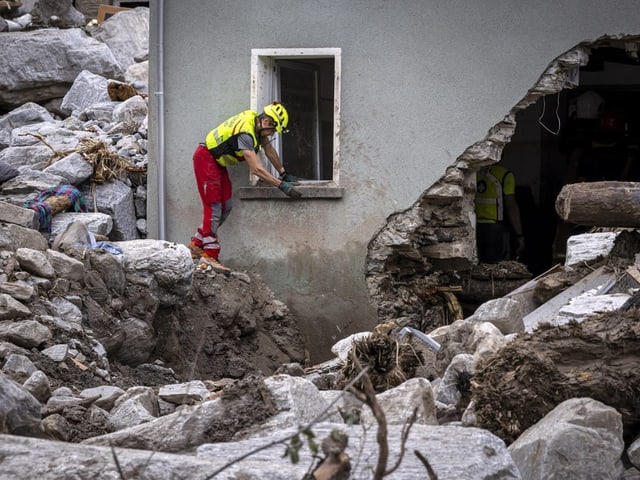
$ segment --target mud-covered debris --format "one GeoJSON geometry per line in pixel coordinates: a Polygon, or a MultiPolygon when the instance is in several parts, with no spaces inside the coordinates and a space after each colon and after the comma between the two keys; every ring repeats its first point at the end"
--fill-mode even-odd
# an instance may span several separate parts
{"type": "Polygon", "coordinates": [[[529,427],[536,423],[561,402],[570,398],[590,397],[614,408],[622,415],[625,441],[634,440],[640,431],[640,310],[635,308],[624,312],[610,312],[592,317],[579,324],[575,323],[555,327],[543,326],[531,334],[519,337],[478,365],[472,383],[472,394],[479,426],[491,431],[509,444],[529,427]]]}
{"type": "MultiPolygon", "coordinates": [[[[374,334],[369,337],[365,337],[354,342],[352,350],[336,381],[336,388],[342,389],[360,374],[360,368],[369,367],[368,373],[375,391],[380,393],[396,386],[415,376],[416,368],[424,363],[421,352],[417,351],[408,343],[400,342],[390,336],[382,334],[374,334]],[[360,367],[353,361],[352,354],[357,360],[360,367]]],[[[362,388],[357,383],[355,388],[362,388]]]]}

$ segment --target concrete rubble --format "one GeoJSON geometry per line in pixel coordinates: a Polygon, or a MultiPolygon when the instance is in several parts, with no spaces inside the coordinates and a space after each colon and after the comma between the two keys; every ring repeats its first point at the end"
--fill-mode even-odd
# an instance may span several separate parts
{"type": "MultiPolygon", "coordinates": [[[[177,478],[280,479],[303,478],[325,458],[313,450],[340,431],[349,438],[341,450],[350,460],[351,478],[370,479],[380,453],[375,433],[382,427],[372,410],[353,394],[334,388],[358,346],[379,338],[381,345],[405,346],[421,360],[413,376],[374,394],[384,413],[390,467],[402,455],[398,468],[384,478],[426,478],[426,461],[438,479],[640,478],[640,436],[627,421],[629,414],[600,401],[585,397],[563,399],[509,442],[482,425],[473,380],[479,366],[496,359],[506,346],[543,328],[586,322],[600,312],[615,312],[628,306],[640,284],[639,267],[630,251],[640,251],[634,232],[596,233],[569,239],[566,264],[541,277],[515,279],[519,287],[482,305],[471,316],[423,331],[440,347],[437,352],[413,335],[397,336],[402,321],[343,339],[334,348],[335,359],[304,369],[304,342],[284,304],[273,297],[257,276],[244,272],[198,278],[186,246],[145,238],[146,76],[132,78],[128,73],[145,64],[148,33],[148,10],[138,8],[114,16],[89,34],[77,27],[0,33],[6,41],[15,44],[15,57],[4,57],[0,102],[9,111],[0,117],[0,163],[11,174],[0,183],[0,478],[177,478]],[[60,211],[48,219],[23,206],[36,192],[72,184],[98,211],[60,211]],[[96,184],[91,181],[95,171],[82,148],[87,139],[103,144],[131,166],[124,177],[96,184]],[[52,76],[23,82],[14,72],[28,51],[35,68],[52,76]],[[138,94],[126,100],[112,100],[106,92],[111,81],[132,84],[138,94]],[[73,68],[44,46],[77,52],[73,68]],[[24,45],[41,45],[40,54],[24,45]]],[[[383,257],[400,245],[399,263],[417,261],[407,244],[415,225],[425,221],[418,207],[389,221],[391,227],[373,242],[368,274],[373,289],[381,288],[383,257]]],[[[429,191],[434,216],[454,196],[463,204],[468,181],[458,169],[451,169],[442,186],[429,191]]],[[[453,269],[475,255],[463,244],[441,244],[436,231],[422,247],[453,269]]],[[[485,145],[477,145],[489,158],[497,153],[485,145]]],[[[64,18],[75,22],[75,12],[66,9],[64,18]]],[[[426,312],[407,311],[407,320],[426,312]]],[[[387,309],[390,295],[385,295],[381,311],[387,309]]],[[[39,11],[54,7],[44,1],[39,11]]]]}

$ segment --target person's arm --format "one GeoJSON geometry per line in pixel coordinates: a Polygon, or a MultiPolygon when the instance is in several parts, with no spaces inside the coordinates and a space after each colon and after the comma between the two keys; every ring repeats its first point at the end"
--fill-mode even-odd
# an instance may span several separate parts
{"type": "Polygon", "coordinates": [[[522,227],[520,211],[514,195],[505,195],[505,204],[507,216],[515,236],[519,237],[523,237],[523,231],[522,227]]]}
{"type": "Polygon", "coordinates": [[[525,246],[525,240],[522,227],[520,211],[514,195],[505,195],[504,197],[506,213],[516,239],[516,252],[515,250],[516,259],[524,254],[525,246]]]}
{"type": "Polygon", "coordinates": [[[281,176],[285,170],[280,159],[278,154],[271,144],[271,143],[267,142],[263,142],[262,145],[265,154],[273,166],[281,176]]]}
{"type": "MultiPolygon", "coordinates": [[[[278,179],[272,176],[262,165],[255,151],[251,150],[243,150],[243,155],[251,173],[255,175],[267,183],[276,187],[279,187],[282,182],[278,179]]],[[[282,166],[280,163],[280,167],[282,170],[282,166]]],[[[274,163],[274,167],[278,168],[277,167],[274,163]]],[[[272,146],[270,150],[273,150],[272,146]]],[[[266,154],[266,148],[265,151],[266,154]]],[[[276,155],[277,158],[277,152],[276,155]]]]}

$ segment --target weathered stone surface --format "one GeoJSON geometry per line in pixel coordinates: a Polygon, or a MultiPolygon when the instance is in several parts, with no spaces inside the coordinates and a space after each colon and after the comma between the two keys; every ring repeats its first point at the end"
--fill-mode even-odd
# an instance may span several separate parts
{"type": "Polygon", "coordinates": [[[511,333],[524,332],[524,325],[523,321],[524,315],[524,309],[520,302],[507,297],[503,297],[496,299],[490,300],[478,307],[472,316],[466,319],[469,321],[478,322],[489,322],[496,326],[501,332],[506,335],[511,333]]]}
{"type": "Polygon", "coordinates": [[[26,248],[18,248],[16,251],[16,256],[21,268],[37,276],[47,278],[53,278],[56,276],[56,272],[46,256],[46,254],[37,250],[26,248]]]}
{"type": "Polygon", "coordinates": [[[80,184],[90,178],[93,173],[93,167],[78,153],[73,153],[57,161],[50,166],[44,169],[43,172],[60,176],[66,179],[69,184],[76,185],[80,184]]]}
{"type": "Polygon", "coordinates": [[[111,49],[103,43],[89,36],[77,27],[63,30],[51,29],[3,33],[4,54],[0,59],[0,71],[4,72],[0,80],[0,105],[7,107],[18,106],[28,102],[40,102],[63,96],[81,71],[88,70],[108,78],[123,79],[123,70],[115,61],[111,49]]]}
{"type": "Polygon", "coordinates": [[[166,385],[160,388],[158,392],[158,397],[168,402],[180,405],[183,404],[191,404],[205,400],[210,393],[203,382],[198,380],[193,381],[179,384],[166,385]]]}
{"type": "Polygon", "coordinates": [[[575,478],[621,479],[624,469],[621,458],[624,447],[621,416],[612,408],[590,398],[574,398],[560,404],[535,425],[526,430],[508,449],[523,477],[532,480],[541,480],[575,478]],[[591,453],[595,451],[599,452],[597,457],[591,453]],[[565,460],[572,459],[570,463],[565,460]]]}
{"type": "Polygon", "coordinates": [[[28,209],[5,202],[0,202],[0,222],[6,222],[16,224],[31,229],[39,229],[39,220],[34,210],[28,209]]]}
{"type": "Polygon", "coordinates": [[[131,188],[119,180],[111,182],[95,185],[95,189],[90,185],[83,184],[81,191],[85,198],[93,198],[98,211],[109,215],[114,220],[110,238],[114,241],[124,241],[133,240],[139,238],[139,234],[135,225],[136,219],[133,201],[134,197],[131,188]]]}
{"type": "Polygon", "coordinates": [[[47,480],[67,478],[120,478],[121,474],[125,478],[148,478],[156,480],[173,480],[179,476],[195,480],[203,480],[216,468],[212,462],[189,455],[180,455],[157,452],[151,454],[147,451],[125,449],[84,445],[8,435],[0,435],[0,447],[4,454],[2,469],[7,478],[25,478],[25,471],[32,478],[47,480]],[[114,461],[114,453],[120,461],[117,465],[114,461]]]}
{"type": "Polygon", "coordinates": [[[156,294],[161,303],[174,304],[176,300],[185,294],[190,287],[193,273],[193,262],[190,252],[185,245],[157,240],[141,240],[116,242],[117,246],[123,250],[124,270],[128,281],[135,285],[144,285],[151,288],[151,292],[156,294]]]}
{"type": "Polygon", "coordinates": [[[148,55],[149,45],[149,8],[137,8],[120,12],[115,15],[116,18],[107,20],[96,28],[91,31],[91,36],[109,46],[113,52],[120,67],[123,72],[129,67],[139,61],[145,60],[148,55]]]}
{"type": "MultiPolygon", "coordinates": [[[[387,425],[404,425],[411,416],[415,408],[417,411],[415,423],[430,425],[438,425],[434,400],[434,392],[429,381],[423,378],[412,378],[398,386],[376,395],[376,399],[386,415],[387,425]]],[[[368,407],[363,407],[359,423],[368,427],[375,427],[378,423],[368,407]]]]}
{"type": "MultiPolygon", "coordinates": [[[[434,426],[414,424],[410,430],[405,444],[407,449],[399,468],[385,478],[400,480],[416,478],[427,478],[425,467],[415,454],[407,453],[416,450],[427,458],[438,479],[464,480],[497,478],[506,479],[521,479],[520,475],[503,442],[488,432],[480,429],[451,426],[434,426]]],[[[308,467],[313,461],[311,452],[306,446],[300,449],[300,460],[298,464],[282,463],[276,468],[274,459],[282,456],[283,446],[278,444],[260,451],[225,471],[229,479],[243,472],[256,479],[266,476],[271,479],[280,480],[303,477],[308,467]]],[[[351,478],[369,478],[376,464],[378,448],[375,432],[365,431],[358,425],[319,423],[312,428],[316,439],[324,439],[335,429],[346,433],[349,439],[346,451],[351,460],[351,478]]],[[[210,460],[220,466],[232,461],[247,452],[293,434],[296,430],[290,427],[268,435],[231,443],[220,443],[200,446],[197,450],[198,458],[210,460]]],[[[403,426],[391,425],[388,432],[389,464],[397,458],[402,441],[401,437],[403,426]]]]}
{"type": "MultiPolygon", "coordinates": [[[[32,312],[20,302],[9,295],[2,293],[0,296],[0,320],[13,320],[28,317],[32,312]]],[[[6,325],[3,327],[0,323],[0,336],[4,334],[12,338],[15,332],[16,335],[19,328],[17,324],[11,325],[6,325]]]]}
{"type": "Polygon", "coordinates": [[[0,372],[0,433],[8,433],[18,435],[37,436],[41,434],[40,419],[41,414],[40,412],[41,406],[39,401],[34,397],[24,388],[0,372]]]}

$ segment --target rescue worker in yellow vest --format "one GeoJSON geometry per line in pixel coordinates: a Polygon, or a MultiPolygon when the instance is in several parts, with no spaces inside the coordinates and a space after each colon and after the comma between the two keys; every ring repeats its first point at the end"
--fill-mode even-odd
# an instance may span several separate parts
{"type": "Polygon", "coordinates": [[[286,132],[289,118],[288,113],[282,103],[275,102],[264,107],[262,114],[251,110],[243,111],[226,120],[207,134],[205,141],[196,148],[193,157],[193,164],[196,181],[203,208],[203,221],[191,239],[189,246],[193,259],[199,259],[199,268],[203,270],[212,270],[227,274],[231,270],[219,261],[220,247],[218,236],[218,228],[222,225],[232,209],[232,187],[227,168],[228,166],[246,162],[251,172],[266,183],[278,188],[289,197],[298,198],[302,194],[293,186],[299,184],[299,180],[285,171],[278,154],[271,144],[270,137],[277,132],[281,134],[286,132]],[[279,174],[279,178],[272,176],[262,165],[257,155],[261,149],[279,174]]]}
{"type": "Polygon", "coordinates": [[[515,198],[515,178],[512,172],[497,164],[481,169],[477,174],[477,190],[475,202],[477,243],[479,260],[484,263],[497,263],[503,260],[511,260],[511,233],[516,238],[515,259],[523,254],[525,245],[519,207],[515,198]]]}

